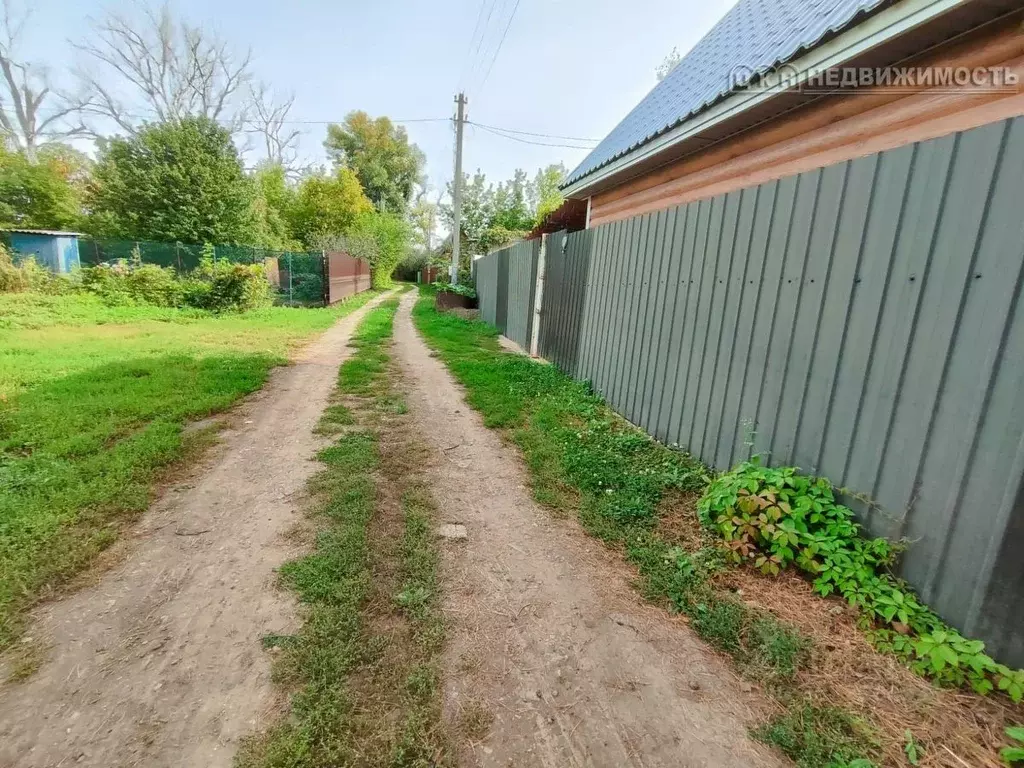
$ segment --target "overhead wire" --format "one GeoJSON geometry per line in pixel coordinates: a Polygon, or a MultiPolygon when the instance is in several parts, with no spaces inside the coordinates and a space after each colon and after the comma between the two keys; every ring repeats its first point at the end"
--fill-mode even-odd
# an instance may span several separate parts
{"type": "Polygon", "coordinates": [[[486,19],[481,29],[480,37],[477,43],[476,49],[470,59],[472,62],[479,53],[486,35],[486,32],[490,23],[491,18],[497,4],[497,0],[492,0],[486,19]]]}
{"type": "Polygon", "coordinates": [[[579,137],[525,131],[484,124],[471,121],[467,121],[484,128],[496,130],[506,133],[543,138],[556,139],[595,143],[599,143],[601,139],[595,139],[579,137]]]}
{"type": "MultiPolygon", "coordinates": [[[[513,138],[521,136],[570,141],[598,143],[597,139],[579,137],[528,131],[481,123],[467,120],[466,124],[473,125],[494,132],[502,134],[511,134],[505,138],[513,138]]],[[[389,118],[393,124],[426,123],[448,123],[454,125],[453,118],[449,117],[389,118]]],[[[338,124],[343,121],[337,120],[285,120],[281,123],[291,125],[323,125],[338,124]]],[[[126,112],[123,116],[143,120],[157,117],[155,113],[147,114],[132,112],[126,112]]],[[[257,125],[257,121],[245,119],[237,122],[247,126],[257,125]]],[[[14,112],[0,107],[0,111],[12,117],[14,112]]],[[[224,118],[220,122],[231,124],[232,120],[224,118]]]]}
{"type": "Polygon", "coordinates": [[[516,0],[515,4],[506,24],[500,40],[496,49],[487,68],[483,79],[480,84],[479,89],[482,91],[487,81],[507,36],[510,27],[519,7],[521,0],[516,0]]]}
{"type": "MultiPolygon", "coordinates": [[[[449,122],[451,117],[433,117],[431,118],[388,118],[394,124],[423,123],[436,122],[449,122]]],[[[276,121],[285,125],[321,125],[340,124],[342,120],[289,120],[276,121]]],[[[138,120],[160,120],[159,115],[152,110],[146,113],[133,111],[121,112],[122,117],[138,120]]],[[[247,126],[253,126],[260,125],[259,121],[248,118],[237,120],[229,118],[218,118],[216,122],[229,125],[238,123],[247,126]]],[[[0,106],[0,111],[10,117],[16,117],[15,113],[0,106]]],[[[101,114],[93,115],[101,119],[107,116],[101,114]]]]}
{"type": "Polygon", "coordinates": [[[593,146],[575,144],[553,143],[537,141],[505,133],[482,125],[478,123],[468,123],[471,125],[486,131],[496,136],[526,144],[540,146],[575,149],[588,150],[593,149],[593,146]]]}
{"type": "MultiPolygon", "coordinates": [[[[488,4],[488,0],[481,0],[474,29],[469,41],[467,49],[467,56],[460,74],[458,90],[462,92],[467,73],[472,70],[470,66],[476,54],[473,50],[474,43],[480,35],[480,42],[477,43],[477,51],[482,42],[484,29],[482,28],[481,23],[484,17],[484,10],[488,4]]],[[[495,0],[490,0],[491,5],[491,9],[488,15],[488,20],[493,11],[495,0]]]]}

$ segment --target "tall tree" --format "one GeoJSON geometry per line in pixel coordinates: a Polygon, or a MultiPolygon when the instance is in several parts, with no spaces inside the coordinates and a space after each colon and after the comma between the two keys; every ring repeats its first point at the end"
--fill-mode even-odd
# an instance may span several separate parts
{"type": "Polygon", "coordinates": [[[297,198],[296,190],[288,182],[286,169],[281,164],[265,163],[259,166],[252,175],[255,186],[254,213],[257,233],[254,243],[270,248],[288,250],[297,249],[299,244],[292,233],[292,221],[297,198]]]}
{"type": "Polygon", "coordinates": [[[529,188],[529,200],[532,212],[535,218],[535,225],[541,223],[547,215],[559,208],[565,200],[560,189],[560,184],[567,174],[565,166],[560,163],[550,165],[539,170],[529,188]]]}
{"type": "Polygon", "coordinates": [[[351,229],[360,215],[373,210],[373,206],[364,193],[359,181],[351,170],[342,167],[332,175],[316,174],[306,177],[300,184],[292,215],[292,229],[295,236],[309,247],[328,247],[331,240],[347,234],[351,229]]]}
{"type": "MultiPolygon", "coordinates": [[[[478,169],[474,175],[464,174],[461,199],[461,254],[467,267],[472,257],[486,252],[488,243],[487,235],[494,209],[494,190],[493,185],[488,184],[485,175],[478,169]]],[[[454,212],[451,204],[447,203],[441,206],[442,215],[450,233],[454,233],[454,212]]],[[[453,188],[450,182],[448,188],[448,199],[451,200],[453,188]]]]}
{"type": "Polygon", "coordinates": [[[113,121],[122,131],[130,135],[139,131],[144,121],[171,121],[195,115],[225,124],[237,131],[245,119],[248,106],[247,86],[250,81],[251,51],[238,55],[220,38],[186,22],[175,20],[168,5],[157,8],[146,6],[136,15],[109,14],[94,24],[89,42],[76,46],[89,62],[80,73],[82,94],[74,105],[86,114],[113,121]]]}
{"type": "Polygon", "coordinates": [[[3,0],[0,24],[0,72],[2,79],[0,90],[0,127],[10,143],[23,152],[28,163],[36,163],[39,146],[49,140],[64,138],[84,133],[84,126],[67,122],[76,110],[74,105],[56,103],[47,70],[20,57],[18,46],[30,15],[28,11],[19,13],[11,0],[3,0]]]}
{"type": "Polygon", "coordinates": [[[440,197],[436,203],[428,198],[429,189],[423,186],[416,195],[408,211],[409,219],[412,229],[412,241],[415,246],[424,252],[430,252],[434,246],[434,237],[437,227],[440,197]]]}
{"type": "Polygon", "coordinates": [[[295,167],[298,154],[298,143],[302,132],[292,126],[288,119],[295,97],[293,93],[283,100],[277,100],[269,87],[264,82],[250,88],[250,116],[245,132],[256,139],[262,145],[265,161],[271,165],[279,166],[290,172],[298,171],[295,167]]]}
{"type": "Polygon", "coordinates": [[[499,183],[494,192],[493,201],[493,208],[489,225],[507,230],[511,232],[527,231],[533,228],[535,218],[529,208],[527,198],[527,172],[516,168],[513,178],[507,182],[499,183]]]}
{"type": "Polygon", "coordinates": [[[11,151],[0,145],[0,225],[9,226],[48,229],[63,229],[76,228],[81,224],[84,184],[88,174],[88,158],[71,148],[51,143],[40,148],[35,162],[30,162],[23,151],[11,151]]]}
{"type": "Polygon", "coordinates": [[[229,131],[206,117],[188,117],[177,121],[145,126],[135,136],[101,141],[90,202],[101,228],[112,236],[139,239],[225,244],[253,244],[255,238],[253,217],[254,183],[245,174],[229,131]]]}
{"type": "Polygon", "coordinates": [[[409,223],[400,215],[392,213],[383,213],[372,210],[358,215],[348,236],[344,237],[344,246],[351,254],[367,261],[370,266],[372,287],[376,289],[385,289],[391,286],[393,273],[399,263],[409,250],[411,235],[409,223]]]}
{"type": "Polygon", "coordinates": [[[410,143],[404,127],[394,125],[387,117],[373,119],[365,112],[358,111],[348,114],[342,124],[329,124],[324,147],[336,168],[348,168],[356,174],[366,193],[379,212],[405,213],[416,186],[420,182],[425,158],[417,146],[410,143]]]}
{"type": "MultiPolygon", "coordinates": [[[[516,170],[512,179],[494,186],[486,181],[486,177],[478,170],[474,176],[464,175],[462,198],[462,243],[469,257],[485,253],[492,249],[521,238],[561,205],[564,199],[558,187],[567,172],[562,164],[554,164],[538,170],[532,182],[527,182],[527,174],[521,169],[516,170]]],[[[454,225],[453,212],[450,205],[442,205],[441,212],[450,232],[454,225]]],[[[449,198],[452,190],[449,184],[449,198]]]]}

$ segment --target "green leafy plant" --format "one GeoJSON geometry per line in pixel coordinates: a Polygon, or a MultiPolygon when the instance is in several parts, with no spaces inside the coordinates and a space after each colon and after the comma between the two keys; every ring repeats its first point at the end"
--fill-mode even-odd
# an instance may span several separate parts
{"type": "Polygon", "coordinates": [[[901,547],[884,539],[863,537],[850,509],[836,502],[833,486],[827,479],[803,475],[794,467],[768,468],[756,459],[743,463],[712,481],[697,507],[703,524],[720,533],[731,559],[737,563],[748,562],[769,576],[793,565],[813,579],[813,589],[822,596],[839,595],[861,611],[861,624],[877,649],[893,653],[918,673],[949,687],[969,685],[983,696],[998,688],[1017,703],[1024,698],[1024,670],[1011,670],[984,653],[984,642],[964,638],[922,603],[908,586],[889,571],[901,547]]]}
{"type": "Polygon", "coordinates": [[[1015,726],[1006,728],[1005,732],[1008,737],[1016,743],[1003,748],[1000,753],[1001,758],[1008,764],[1024,762],[1024,731],[1024,727],[1015,726]]]}
{"type": "Polygon", "coordinates": [[[432,286],[439,291],[443,291],[470,298],[477,298],[477,293],[475,289],[472,285],[465,283],[458,283],[454,284],[449,282],[441,281],[435,281],[432,286]]]}
{"type": "Polygon", "coordinates": [[[924,750],[922,746],[916,741],[910,729],[905,729],[905,740],[904,751],[910,764],[914,766],[919,766],[924,750]]]}

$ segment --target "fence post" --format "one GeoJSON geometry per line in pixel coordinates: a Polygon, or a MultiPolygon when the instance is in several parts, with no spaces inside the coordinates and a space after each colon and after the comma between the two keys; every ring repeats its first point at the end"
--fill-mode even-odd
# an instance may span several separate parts
{"type": "Polygon", "coordinates": [[[293,289],[293,272],[292,253],[288,252],[288,284],[289,306],[294,306],[293,289]]]}
{"type": "Polygon", "coordinates": [[[328,259],[325,250],[321,250],[321,267],[323,279],[322,294],[323,303],[325,307],[330,306],[331,302],[330,272],[328,259]]]}
{"type": "Polygon", "coordinates": [[[537,260],[534,297],[533,318],[529,350],[531,357],[538,357],[539,337],[539,328],[541,320],[544,291],[544,278],[546,259],[547,242],[549,235],[543,233],[537,260]]]}

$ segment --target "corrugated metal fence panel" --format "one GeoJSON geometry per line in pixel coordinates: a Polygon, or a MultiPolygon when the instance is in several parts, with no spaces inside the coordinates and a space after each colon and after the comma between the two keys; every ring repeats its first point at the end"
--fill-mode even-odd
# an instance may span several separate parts
{"type": "Polygon", "coordinates": [[[677,443],[720,469],[760,452],[774,464],[796,464],[877,501],[860,512],[873,532],[912,540],[901,572],[949,622],[987,641],[992,652],[1014,664],[1024,664],[1024,571],[1018,564],[1024,541],[1024,310],[1019,305],[1024,259],[1024,118],[1017,118],[611,224],[568,236],[567,253],[577,244],[589,253],[572,273],[567,254],[548,269],[562,303],[570,281],[577,284],[580,320],[576,329],[566,322],[567,308],[547,313],[544,346],[560,366],[593,384],[615,410],[667,443],[677,443]]]}
{"type": "Polygon", "coordinates": [[[509,282],[509,258],[511,249],[507,248],[495,253],[496,263],[496,308],[494,324],[503,335],[507,330],[509,282]]]}
{"type": "Polygon", "coordinates": [[[547,236],[545,262],[546,268],[542,314],[539,337],[539,354],[570,375],[576,376],[580,351],[581,331],[591,249],[592,231],[582,231],[569,236],[564,231],[547,236]]]}
{"type": "Polygon", "coordinates": [[[519,242],[501,252],[507,260],[508,278],[507,309],[506,322],[502,328],[504,335],[524,348],[529,348],[533,317],[533,298],[536,282],[536,271],[540,240],[519,242]]]}
{"type": "Polygon", "coordinates": [[[343,299],[370,289],[370,273],[369,264],[363,260],[355,258],[344,252],[325,252],[328,277],[328,303],[333,304],[343,299]]]}
{"type": "Polygon", "coordinates": [[[490,254],[476,260],[475,282],[481,318],[492,325],[497,325],[497,308],[498,288],[497,283],[499,254],[490,254]]]}

